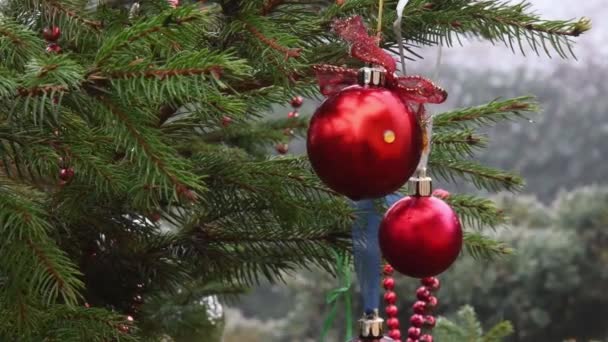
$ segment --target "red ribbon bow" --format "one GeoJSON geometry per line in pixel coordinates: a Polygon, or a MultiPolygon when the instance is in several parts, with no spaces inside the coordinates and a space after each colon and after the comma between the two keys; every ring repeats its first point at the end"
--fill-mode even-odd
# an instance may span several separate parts
{"type": "MultiPolygon", "coordinates": [[[[387,70],[386,81],[386,87],[396,92],[401,99],[408,105],[431,103],[443,103],[447,98],[447,92],[436,85],[431,81],[420,76],[397,76],[395,72],[397,68],[395,59],[389,54],[378,46],[378,38],[370,36],[361,17],[356,16],[346,19],[336,19],[332,25],[333,29],[342,39],[351,44],[350,52],[352,56],[364,62],[382,66],[387,70]]],[[[315,65],[313,68],[315,72],[321,89],[321,93],[327,96],[333,95],[348,86],[357,84],[358,70],[330,65],[315,65]]],[[[416,110],[420,115],[423,111],[422,105],[416,110]]]]}

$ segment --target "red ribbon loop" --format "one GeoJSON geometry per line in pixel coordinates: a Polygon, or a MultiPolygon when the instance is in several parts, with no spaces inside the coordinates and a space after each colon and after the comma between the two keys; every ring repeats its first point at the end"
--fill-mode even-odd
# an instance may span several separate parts
{"type": "MultiPolygon", "coordinates": [[[[420,76],[395,76],[396,62],[391,55],[378,46],[378,38],[368,35],[366,27],[361,17],[355,16],[347,19],[336,19],[332,26],[333,30],[345,41],[351,45],[350,53],[354,57],[366,63],[378,65],[384,67],[387,72],[386,87],[396,92],[408,104],[443,103],[447,98],[447,92],[429,80],[420,76]]],[[[328,96],[335,94],[346,87],[357,84],[357,74],[359,70],[329,65],[316,65],[312,68],[315,72],[323,95],[328,96]]]]}

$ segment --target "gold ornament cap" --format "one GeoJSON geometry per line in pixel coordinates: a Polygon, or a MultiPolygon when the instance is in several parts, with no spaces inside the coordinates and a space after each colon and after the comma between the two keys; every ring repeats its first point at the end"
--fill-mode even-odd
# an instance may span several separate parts
{"type": "Polygon", "coordinates": [[[370,86],[383,87],[386,82],[386,69],[379,67],[364,67],[359,69],[358,74],[358,84],[361,86],[370,86]]]}
{"type": "Polygon", "coordinates": [[[409,183],[409,195],[421,197],[431,197],[433,189],[432,184],[432,179],[426,175],[426,169],[422,169],[418,170],[415,176],[410,178],[409,183]]]}
{"type": "Polygon", "coordinates": [[[383,337],[383,324],[384,320],[378,316],[379,314],[377,308],[373,313],[369,314],[365,314],[359,321],[359,334],[361,338],[366,339],[378,339],[383,337]]]}

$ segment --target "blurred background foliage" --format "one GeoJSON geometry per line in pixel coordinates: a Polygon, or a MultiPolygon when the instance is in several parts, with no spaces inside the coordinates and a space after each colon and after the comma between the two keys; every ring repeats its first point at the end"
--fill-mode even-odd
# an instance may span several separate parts
{"type": "MultiPolygon", "coordinates": [[[[521,69],[514,71],[474,70],[445,66],[441,76],[441,84],[450,90],[450,100],[442,109],[475,105],[494,99],[500,94],[505,97],[535,94],[543,107],[542,113],[530,118],[500,125],[486,132],[491,139],[489,147],[477,156],[490,165],[520,172],[529,182],[523,194],[500,194],[493,197],[511,218],[510,225],[496,230],[495,235],[515,248],[515,254],[509,258],[484,264],[463,256],[451,270],[441,276],[443,287],[439,294],[440,305],[439,314],[446,316],[436,331],[439,342],[488,341],[482,332],[460,339],[453,332],[450,339],[446,339],[445,331],[453,319],[461,330],[475,309],[481,327],[492,333],[494,326],[503,320],[510,320],[515,331],[506,341],[539,342],[570,341],[608,341],[608,241],[608,188],[604,178],[608,173],[608,164],[604,161],[608,154],[608,106],[607,87],[608,67],[599,63],[581,65],[564,63],[549,71],[521,69]]],[[[312,271],[289,275],[286,284],[264,284],[226,309],[226,326],[225,341],[318,341],[328,307],[325,302],[325,295],[338,285],[337,280],[322,272],[312,271]]],[[[405,278],[397,279],[401,321],[407,323],[417,281],[405,278]]],[[[344,341],[344,315],[340,312],[326,341],[344,341]]],[[[470,192],[475,190],[466,186],[448,187],[453,192],[470,192]]],[[[311,114],[317,104],[309,100],[302,113],[311,114]]],[[[293,145],[293,153],[304,152],[302,142],[293,145]]],[[[355,305],[359,295],[353,293],[355,305]]],[[[279,108],[276,115],[284,115],[279,108]]]]}

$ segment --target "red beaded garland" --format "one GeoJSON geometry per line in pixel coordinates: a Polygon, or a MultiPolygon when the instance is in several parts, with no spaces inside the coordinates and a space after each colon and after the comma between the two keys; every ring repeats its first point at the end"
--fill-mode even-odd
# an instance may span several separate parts
{"type": "Polygon", "coordinates": [[[414,313],[419,314],[423,314],[426,312],[427,306],[426,302],[422,301],[418,301],[413,304],[413,309],[414,313]]]}
{"type": "Polygon", "coordinates": [[[291,103],[292,107],[297,108],[301,107],[303,103],[304,99],[300,96],[295,96],[291,101],[291,103]]]}
{"type": "Polygon", "coordinates": [[[398,318],[392,317],[390,318],[388,318],[386,322],[389,329],[398,329],[399,327],[399,322],[398,318]]]}
{"type": "Polygon", "coordinates": [[[425,287],[423,286],[424,287],[419,287],[416,292],[416,297],[420,300],[424,301],[428,301],[428,300],[431,295],[430,291],[425,287]]]}
{"type": "Polygon", "coordinates": [[[383,284],[384,289],[389,290],[393,290],[395,285],[395,283],[394,278],[390,277],[388,277],[384,279],[383,284]]]}
{"type": "Polygon", "coordinates": [[[397,299],[396,293],[392,291],[385,292],[384,299],[387,304],[395,304],[397,299]]]}
{"type": "Polygon", "coordinates": [[[415,314],[411,316],[410,321],[411,325],[418,328],[422,327],[425,322],[425,317],[419,314],[415,314]]]}
{"type": "Polygon", "coordinates": [[[384,267],[383,271],[384,275],[390,276],[391,275],[394,273],[394,269],[390,264],[386,264],[384,267]]]}
{"type": "Polygon", "coordinates": [[[297,118],[299,115],[300,114],[296,111],[292,111],[288,113],[288,118],[297,118]]]}
{"type": "Polygon", "coordinates": [[[438,291],[440,288],[440,281],[435,277],[428,277],[422,279],[422,284],[426,286],[426,287],[429,291],[434,292],[438,291]]]}
{"type": "Polygon", "coordinates": [[[431,310],[438,306],[438,299],[434,296],[430,296],[428,300],[427,301],[427,308],[431,310]]]}
{"type": "Polygon", "coordinates": [[[431,328],[431,329],[435,327],[436,323],[436,319],[435,317],[431,315],[428,315],[424,317],[424,325],[427,327],[431,328]]]}
{"type": "Polygon", "coordinates": [[[419,342],[433,342],[433,337],[431,335],[427,334],[420,336],[419,342]]]}
{"type": "Polygon", "coordinates": [[[227,116],[223,116],[221,122],[224,127],[226,127],[230,125],[233,121],[233,119],[227,116]]]}
{"type": "Polygon", "coordinates": [[[408,342],[419,342],[419,340],[410,338],[409,338],[405,341],[408,342]]]}
{"type": "Polygon", "coordinates": [[[420,337],[421,333],[421,329],[419,328],[414,327],[410,327],[408,330],[408,335],[410,338],[417,339],[420,337]]]}
{"type": "Polygon", "coordinates": [[[390,317],[396,317],[398,314],[398,308],[394,305],[388,305],[386,308],[386,312],[389,318],[390,317]]]}
{"type": "Polygon", "coordinates": [[[394,339],[399,339],[401,338],[401,334],[400,330],[396,329],[392,329],[391,331],[390,329],[388,336],[394,339]]]}
{"type": "Polygon", "coordinates": [[[46,49],[47,52],[52,53],[61,53],[62,49],[58,44],[54,43],[49,43],[46,49]]]}
{"type": "Polygon", "coordinates": [[[60,170],[59,178],[63,181],[69,181],[73,178],[75,173],[73,168],[69,167],[70,168],[65,168],[60,170]]]}
{"type": "Polygon", "coordinates": [[[44,39],[50,42],[54,42],[58,40],[59,39],[61,35],[61,31],[59,27],[55,26],[54,27],[48,28],[43,29],[43,35],[44,39]]]}

